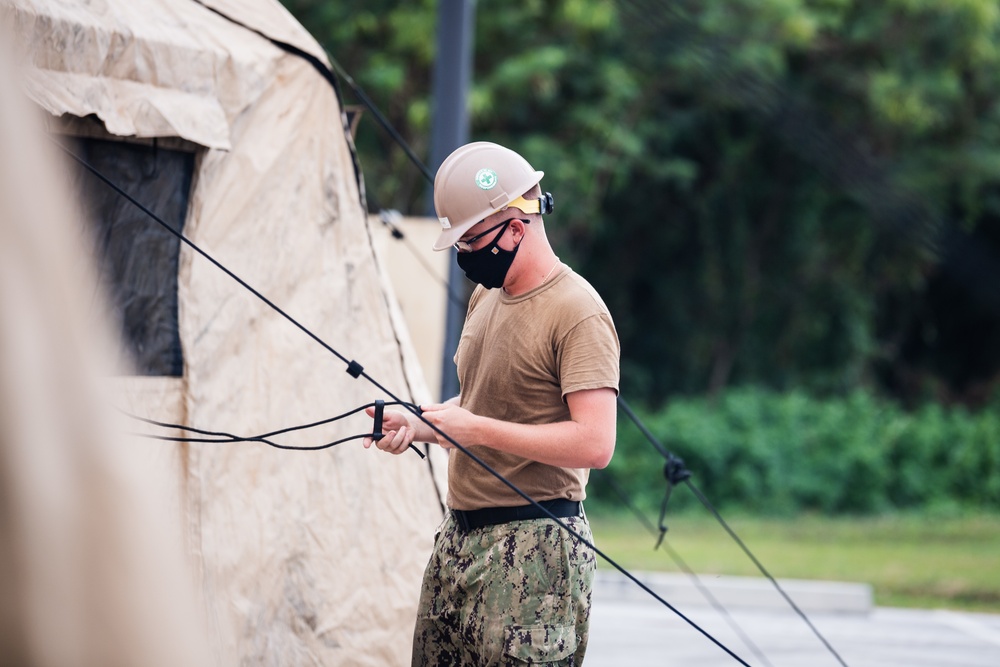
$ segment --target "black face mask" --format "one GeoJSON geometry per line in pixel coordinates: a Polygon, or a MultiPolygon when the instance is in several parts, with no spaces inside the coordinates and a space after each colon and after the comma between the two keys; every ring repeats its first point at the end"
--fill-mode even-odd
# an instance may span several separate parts
{"type": "Polygon", "coordinates": [[[457,263],[471,281],[482,285],[488,289],[502,287],[507,274],[513,262],[519,248],[519,244],[512,250],[505,250],[499,247],[498,242],[509,226],[509,222],[504,226],[489,245],[479,250],[468,252],[459,252],[457,256],[457,263]]]}

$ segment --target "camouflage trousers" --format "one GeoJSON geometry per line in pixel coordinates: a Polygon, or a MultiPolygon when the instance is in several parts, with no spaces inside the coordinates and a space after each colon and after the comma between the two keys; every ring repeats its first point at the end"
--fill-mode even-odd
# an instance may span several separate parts
{"type": "MultiPolygon", "coordinates": [[[[548,518],[517,521],[463,532],[449,514],[436,538],[434,550],[424,575],[414,636],[412,665],[418,667],[474,666],[482,667],[533,664],[574,667],[581,665],[587,645],[592,584],[596,565],[594,552],[548,518]]],[[[572,529],[592,543],[592,533],[585,516],[562,519],[572,529]]]]}

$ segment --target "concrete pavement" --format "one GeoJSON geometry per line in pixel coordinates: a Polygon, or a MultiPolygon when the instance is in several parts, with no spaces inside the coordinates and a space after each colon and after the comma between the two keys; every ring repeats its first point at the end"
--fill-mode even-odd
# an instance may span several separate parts
{"type": "MultiPolygon", "coordinates": [[[[1000,667],[1000,615],[871,607],[871,591],[866,585],[817,582],[779,582],[848,667],[1000,667]]],[[[836,667],[841,664],[766,580],[701,576],[702,583],[726,608],[724,615],[715,609],[696,588],[676,575],[639,575],[641,579],[681,612],[753,667],[836,667]]],[[[741,664],[675,614],[619,574],[600,571],[595,587],[590,641],[586,662],[587,667],[662,667],[666,666],[727,667],[741,664]]]]}

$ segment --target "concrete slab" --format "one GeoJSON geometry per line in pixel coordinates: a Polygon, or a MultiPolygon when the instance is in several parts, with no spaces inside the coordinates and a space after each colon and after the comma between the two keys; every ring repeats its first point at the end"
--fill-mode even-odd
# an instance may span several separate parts
{"type": "MultiPolygon", "coordinates": [[[[711,605],[711,597],[727,608],[784,609],[789,607],[788,602],[768,579],[761,577],[740,577],[716,575],[698,575],[697,581],[685,574],[660,573],[638,573],[636,578],[672,604],[690,606],[711,605]]],[[[873,597],[871,585],[861,583],[853,583],[780,579],[778,583],[783,591],[803,612],[866,613],[872,609],[873,597]]],[[[610,595],[640,599],[649,598],[647,593],[616,571],[599,570],[597,576],[598,584],[610,595]]]]}
{"type": "MultiPolygon", "coordinates": [[[[810,621],[849,667],[1000,667],[1000,615],[884,608],[873,607],[867,612],[805,611],[810,621]]],[[[666,666],[725,667],[741,664],[684,621],[643,592],[636,596],[614,578],[622,575],[602,573],[595,586],[590,643],[586,663],[587,667],[662,667],[666,666]]],[[[666,596],[669,603],[753,667],[837,667],[841,663],[790,608],[733,606],[722,615],[707,603],[684,603],[666,596]]]]}

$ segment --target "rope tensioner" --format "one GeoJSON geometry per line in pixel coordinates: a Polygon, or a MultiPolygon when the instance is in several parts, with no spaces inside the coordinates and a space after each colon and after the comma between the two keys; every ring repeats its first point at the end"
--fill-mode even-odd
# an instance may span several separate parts
{"type": "Polygon", "coordinates": [[[686,467],[682,459],[667,451],[666,456],[666,462],[664,466],[664,474],[667,484],[665,496],[661,504],[658,526],[659,530],[659,536],[653,550],[658,549],[662,543],[668,528],[665,523],[665,516],[668,503],[672,493],[673,488],[678,484],[690,478],[692,474],[686,467]]]}

